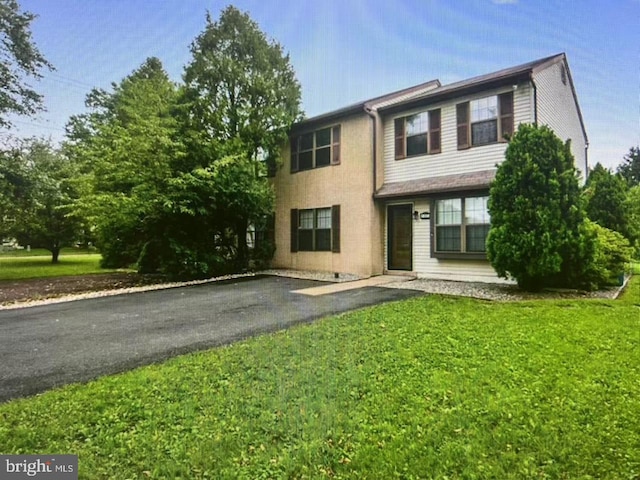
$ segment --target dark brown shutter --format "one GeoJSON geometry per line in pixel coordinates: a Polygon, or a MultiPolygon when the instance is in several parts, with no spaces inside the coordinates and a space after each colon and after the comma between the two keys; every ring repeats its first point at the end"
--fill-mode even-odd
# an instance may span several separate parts
{"type": "Polygon", "coordinates": [[[469,134],[469,102],[465,102],[457,105],[456,107],[457,129],[457,147],[460,151],[460,149],[465,149],[470,147],[469,134]]]}
{"type": "Polygon", "coordinates": [[[394,125],[395,131],[395,159],[400,159],[405,158],[405,121],[404,117],[395,119],[394,125]]]}
{"type": "Polygon", "coordinates": [[[291,152],[290,156],[291,166],[291,173],[297,172],[299,168],[298,156],[299,144],[300,137],[291,137],[291,152]]]}
{"type": "Polygon", "coordinates": [[[290,250],[293,254],[298,251],[298,209],[291,209],[291,219],[290,217],[291,223],[290,228],[291,233],[290,240],[290,250]]]}
{"type": "Polygon", "coordinates": [[[340,253],[340,205],[333,205],[332,208],[332,252],[336,253],[340,253]]]}
{"type": "Polygon", "coordinates": [[[429,111],[429,152],[427,152],[431,154],[440,153],[441,149],[441,112],[440,108],[435,110],[429,111]]]}
{"type": "Polygon", "coordinates": [[[332,152],[331,165],[338,165],[341,163],[340,150],[340,145],[341,129],[340,125],[333,127],[332,132],[332,152]]]}
{"type": "Polygon", "coordinates": [[[500,126],[500,141],[507,141],[513,133],[514,129],[514,117],[513,96],[513,92],[511,91],[499,95],[499,104],[500,126]]]}

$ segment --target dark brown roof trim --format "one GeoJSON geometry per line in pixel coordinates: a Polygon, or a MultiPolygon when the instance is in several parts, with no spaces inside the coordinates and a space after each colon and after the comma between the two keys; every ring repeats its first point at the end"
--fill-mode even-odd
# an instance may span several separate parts
{"type": "Polygon", "coordinates": [[[388,107],[380,108],[380,112],[386,114],[393,114],[402,111],[427,105],[465,95],[472,95],[489,89],[498,88],[530,80],[530,76],[535,69],[560,61],[564,58],[564,53],[562,53],[498,71],[449,84],[433,90],[417,99],[410,99],[404,102],[394,104],[388,107]]]}
{"type": "Polygon", "coordinates": [[[338,109],[303,120],[294,124],[291,128],[292,132],[298,132],[311,129],[318,125],[329,123],[348,116],[363,113],[367,105],[390,100],[396,97],[409,94],[432,85],[440,88],[440,80],[435,79],[414,86],[399,90],[338,109]]]}
{"type": "Polygon", "coordinates": [[[430,195],[449,192],[458,192],[488,188],[495,177],[496,169],[460,174],[426,178],[401,182],[385,183],[374,195],[374,199],[388,199],[430,195]]]}

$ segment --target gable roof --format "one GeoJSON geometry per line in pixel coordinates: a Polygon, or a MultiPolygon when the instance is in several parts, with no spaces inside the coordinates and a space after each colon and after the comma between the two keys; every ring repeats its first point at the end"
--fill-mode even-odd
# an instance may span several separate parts
{"type": "Polygon", "coordinates": [[[379,109],[381,112],[390,113],[421,106],[424,104],[432,103],[463,95],[472,94],[484,90],[495,88],[525,80],[529,80],[532,73],[539,71],[554,63],[565,60],[565,54],[562,53],[529,62],[516,66],[507,68],[494,72],[474,77],[442,86],[429,92],[429,94],[417,99],[398,103],[379,109]]]}
{"type": "Polygon", "coordinates": [[[370,99],[352,104],[348,106],[309,118],[296,123],[291,127],[293,131],[303,128],[309,128],[316,124],[326,123],[336,119],[359,113],[363,113],[365,108],[370,105],[383,106],[390,105],[396,102],[414,98],[418,98],[441,86],[439,80],[435,79],[410,87],[406,88],[370,99]]]}
{"type": "Polygon", "coordinates": [[[336,120],[351,115],[364,112],[368,108],[372,108],[386,115],[442,101],[460,96],[467,95],[524,81],[532,80],[534,74],[556,63],[563,62],[567,71],[583,134],[587,143],[588,139],[571,74],[564,52],[519,65],[445,85],[441,85],[440,81],[436,79],[411,87],[350,105],[333,111],[300,121],[292,126],[292,132],[312,128],[316,125],[336,120]]]}

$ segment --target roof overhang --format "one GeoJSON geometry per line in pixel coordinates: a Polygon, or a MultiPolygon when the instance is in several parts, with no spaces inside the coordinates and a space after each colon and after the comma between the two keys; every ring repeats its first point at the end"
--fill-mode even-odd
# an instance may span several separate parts
{"type": "Polygon", "coordinates": [[[434,177],[398,182],[385,183],[374,195],[374,199],[387,199],[434,195],[435,194],[459,192],[475,190],[488,189],[495,177],[496,169],[475,172],[434,177]]]}
{"type": "Polygon", "coordinates": [[[443,87],[432,92],[422,97],[380,108],[379,111],[383,114],[388,115],[441,102],[468,95],[472,95],[486,91],[519,84],[523,82],[527,82],[531,80],[531,71],[524,71],[512,75],[489,79],[472,83],[466,83],[459,85],[453,84],[449,87],[443,87]]]}

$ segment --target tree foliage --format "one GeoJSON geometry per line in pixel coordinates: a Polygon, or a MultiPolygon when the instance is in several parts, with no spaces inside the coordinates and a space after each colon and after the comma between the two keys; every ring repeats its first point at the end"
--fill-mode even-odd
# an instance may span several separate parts
{"type": "Polygon", "coordinates": [[[580,233],[585,216],[581,199],[579,181],[569,144],[564,144],[547,126],[521,125],[512,137],[505,154],[505,161],[498,166],[497,174],[490,191],[489,209],[491,217],[491,227],[487,241],[488,256],[499,277],[514,278],[522,289],[535,290],[550,286],[582,286],[581,269],[585,258],[593,256],[594,242],[580,233]]]}
{"type": "Polygon", "coordinates": [[[586,209],[588,218],[601,226],[618,232],[628,239],[632,240],[629,224],[628,212],[626,207],[627,187],[623,180],[598,163],[590,173],[585,187],[586,209]]]}
{"type": "Polygon", "coordinates": [[[73,212],[73,205],[79,194],[72,180],[74,176],[74,165],[59,152],[55,150],[49,142],[38,139],[30,139],[22,142],[21,147],[13,150],[9,156],[5,154],[1,169],[5,180],[4,187],[12,204],[11,215],[5,234],[17,238],[20,244],[50,250],[53,263],[57,263],[59,253],[62,247],[70,245],[80,237],[83,225],[82,217],[73,212]]]}
{"type": "Polygon", "coordinates": [[[0,240],[14,235],[15,223],[22,213],[28,209],[32,187],[32,183],[22,150],[20,146],[15,145],[4,150],[0,150],[0,240]]]}
{"type": "Polygon", "coordinates": [[[591,261],[587,264],[583,272],[584,278],[584,282],[591,285],[595,288],[610,285],[616,285],[621,274],[622,275],[631,259],[633,250],[628,240],[622,235],[615,231],[588,220],[584,223],[583,232],[586,237],[593,238],[595,247],[591,261]]]}
{"type": "MultiPolygon", "coordinates": [[[[266,163],[278,161],[281,146],[291,124],[299,115],[299,87],[287,58],[278,44],[268,40],[248,15],[228,6],[217,23],[208,16],[206,29],[192,44],[193,61],[185,68],[185,85],[179,88],[170,82],[158,59],[149,59],[137,70],[107,91],[94,89],[86,98],[88,113],[74,117],[69,123],[66,151],[81,164],[83,196],[76,209],[88,212],[96,226],[97,240],[103,254],[103,265],[113,267],[136,264],[141,272],[160,272],[183,278],[203,277],[245,269],[249,259],[246,242],[247,225],[261,223],[274,209],[274,194],[266,176],[266,163]]],[[[255,251],[274,251],[264,248],[255,251]]]]}
{"type": "Polygon", "coordinates": [[[627,183],[630,187],[635,186],[640,184],[640,146],[631,147],[629,153],[625,155],[622,163],[617,167],[617,172],[627,183]]]}
{"type": "Polygon", "coordinates": [[[278,159],[281,147],[287,137],[290,125],[300,118],[300,87],[288,57],[277,42],[269,40],[247,13],[242,12],[231,5],[221,12],[219,20],[215,22],[207,13],[205,30],[196,37],[191,46],[192,59],[185,69],[185,101],[190,121],[188,125],[192,131],[191,155],[197,159],[199,166],[206,166],[213,158],[242,154],[253,160],[261,158],[274,162],[278,159]]]}
{"type": "Polygon", "coordinates": [[[35,91],[27,82],[28,77],[35,79],[41,78],[41,70],[53,68],[40,52],[31,37],[30,24],[36,17],[33,13],[20,11],[20,6],[16,0],[0,0],[0,126],[10,127],[11,123],[7,118],[7,114],[32,115],[42,109],[42,96],[35,91]]]}
{"type": "Polygon", "coordinates": [[[625,203],[625,207],[628,217],[629,233],[635,248],[635,257],[640,259],[640,185],[637,185],[629,189],[625,203]]]}
{"type": "Polygon", "coordinates": [[[72,119],[68,127],[69,135],[66,151],[81,164],[83,196],[75,208],[86,213],[96,228],[97,241],[103,255],[103,265],[109,267],[127,266],[136,262],[144,245],[148,241],[162,205],[163,192],[171,173],[170,164],[181,152],[180,143],[174,139],[176,122],[172,115],[177,97],[177,88],[169,79],[158,58],[149,58],[136,70],[117,84],[112,84],[112,91],[94,90],[87,96],[86,102],[90,112],[72,119]]]}

